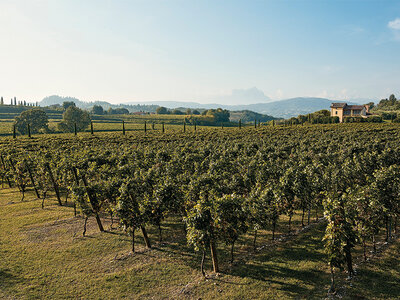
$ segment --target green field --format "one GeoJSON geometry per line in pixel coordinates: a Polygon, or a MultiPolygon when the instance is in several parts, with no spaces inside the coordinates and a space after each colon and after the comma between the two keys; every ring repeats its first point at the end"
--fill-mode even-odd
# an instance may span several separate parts
{"type": "MultiPolygon", "coordinates": [[[[163,122],[165,131],[172,130],[183,130],[183,122],[190,116],[180,115],[162,115],[153,114],[149,115],[123,115],[101,116],[92,116],[94,132],[109,132],[122,131],[122,121],[125,121],[125,131],[144,131],[145,124],[148,131],[156,130],[157,131],[162,131],[162,126],[163,122]]],[[[18,115],[14,113],[13,117],[2,118],[0,113],[0,136],[12,136],[13,130],[14,117],[18,115]]],[[[54,118],[56,116],[49,116],[49,128],[52,133],[61,133],[57,127],[57,125],[61,120],[61,115],[54,118]]],[[[186,124],[186,129],[189,131],[194,131],[194,124],[186,124]]],[[[208,126],[196,125],[197,128],[212,128],[216,126],[208,126]]],[[[208,120],[207,117],[197,116],[198,120],[208,120]]],[[[223,126],[233,126],[237,126],[237,124],[226,124],[223,126]]],[[[90,132],[90,125],[85,130],[85,132],[90,132]]]]}
{"type": "MultiPolygon", "coordinates": [[[[122,120],[94,120],[93,125],[94,133],[105,132],[122,132],[122,120]]],[[[12,136],[13,128],[13,120],[0,120],[0,136],[12,136]]],[[[132,131],[144,131],[144,120],[137,121],[126,120],[125,123],[125,129],[127,132],[132,131]]],[[[160,132],[162,131],[162,122],[153,122],[155,123],[149,121],[146,125],[147,132],[155,131],[160,132]]],[[[183,131],[184,127],[181,121],[181,124],[168,123],[164,123],[164,128],[165,132],[170,131],[174,131],[178,130],[183,131]]],[[[57,128],[57,124],[61,121],[52,119],[49,122],[49,127],[54,133],[60,134],[57,128]]],[[[221,127],[207,126],[203,126],[197,125],[196,128],[197,130],[209,128],[219,128],[221,127]]],[[[186,125],[187,132],[195,130],[193,125],[186,125]]],[[[90,132],[90,126],[84,131],[86,132],[90,132]]],[[[41,136],[42,134],[37,135],[41,136]]]]}

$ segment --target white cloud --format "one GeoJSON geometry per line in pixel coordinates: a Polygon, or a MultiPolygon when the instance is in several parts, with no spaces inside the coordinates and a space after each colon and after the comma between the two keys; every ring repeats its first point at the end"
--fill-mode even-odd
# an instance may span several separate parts
{"type": "Polygon", "coordinates": [[[391,21],[388,23],[388,27],[395,30],[400,30],[400,18],[396,18],[395,20],[391,21]]]}

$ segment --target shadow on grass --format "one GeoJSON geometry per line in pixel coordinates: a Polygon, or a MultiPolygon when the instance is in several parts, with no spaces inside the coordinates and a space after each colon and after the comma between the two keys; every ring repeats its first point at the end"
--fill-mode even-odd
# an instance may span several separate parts
{"type": "Polygon", "coordinates": [[[0,289],[5,290],[14,286],[15,285],[22,283],[26,280],[13,274],[7,269],[0,269],[0,289]]]}
{"type": "Polygon", "coordinates": [[[385,299],[389,298],[392,299],[399,299],[400,295],[400,285],[399,278],[393,275],[391,275],[392,271],[399,271],[400,266],[398,264],[397,266],[393,265],[391,269],[389,266],[386,270],[387,272],[369,270],[365,270],[359,274],[360,280],[356,284],[358,292],[356,293],[350,293],[351,297],[359,296],[359,299],[368,299],[373,296],[379,296],[385,299]],[[361,294],[366,291],[368,291],[372,294],[363,295],[361,294]]]}
{"type": "Polygon", "coordinates": [[[267,250],[267,253],[255,253],[247,263],[235,265],[229,275],[237,276],[243,278],[251,278],[255,280],[266,282],[281,286],[278,288],[292,293],[305,295],[317,290],[321,290],[321,286],[329,282],[329,276],[325,271],[317,269],[315,265],[327,259],[322,252],[323,244],[321,240],[323,233],[323,223],[303,235],[299,236],[293,240],[277,245],[278,249],[267,250]]]}
{"type": "Polygon", "coordinates": [[[360,265],[357,276],[354,281],[353,287],[349,292],[351,298],[360,299],[380,298],[385,299],[400,299],[400,258],[398,255],[398,250],[400,247],[400,241],[398,241],[384,252],[381,257],[374,258],[373,260],[364,265],[360,265]]]}

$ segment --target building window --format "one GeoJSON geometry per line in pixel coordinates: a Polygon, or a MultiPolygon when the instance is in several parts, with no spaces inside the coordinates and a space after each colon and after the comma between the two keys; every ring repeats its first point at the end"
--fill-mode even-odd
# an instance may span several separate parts
{"type": "Polygon", "coordinates": [[[338,111],[336,111],[335,113],[337,116],[338,112],[338,111]]]}

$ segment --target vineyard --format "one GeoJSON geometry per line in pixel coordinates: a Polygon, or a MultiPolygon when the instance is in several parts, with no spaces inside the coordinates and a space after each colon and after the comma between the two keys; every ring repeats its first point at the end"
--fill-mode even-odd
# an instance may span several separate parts
{"type": "MultiPolygon", "coordinates": [[[[176,268],[194,278],[203,277],[207,280],[217,280],[219,275],[238,276],[244,272],[243,281],[235,282],[237,290],[249,277],[264,282],[271,276],[269,297],[320,297],[328,292],[333,295],[354,278],[356,287],[369,288],[361,285],[368,277],[368,272],[359,272],[357,266],[368,261],[382,263],[375,254],[386,244],[394,257],[398,257],[398,250],[389,247],[399,245],[396,239],[400,206],[400,124],[368,124],[364,123],[300,126],[272,126],[256,128],[215,128],[196,130],[177,130],[163,133],[159,130],[133,131],[123,136],[122,132],[73,135],[45,135],[32,138],[2,138],[0,145],[0,178],[2,182],[2,197],[12,194],[14,201],[0,203],[11,214],[17,213],[11,207],[19,203],[30,204],[23,209],[35,211],[48,223],[56,217],[61,229],[63,219],[76,223],[74,232],[68,231],[68,235],[84,240],[91,253],[99,257],[106,256],[119,247],[129,246],[129,257],[139,257],[145,253],[171,252],[151,267],[151,278],[138,271],[151,287],[159,276],[165,277],[163,266],[170,269],[172,263],[183,257],[188,264],[176,268]],[[310,263],[308,271],[298,271],[300,276],[318,277],[308,282],[310,289],[296,288],[297,282],[284,294],[275,286],[278,279],[278,264],[283,262],[293,255],[303,263],[310,263]],[[261,256],[267,264],[277,263],[274,268],[264,271],[254,258],[261,256]],[[110,234],[109,242],[102,245],[94,229],[102,235],[110,234]],[[278,251],[275,256],[268,251],[278,251]],[[295,254],[293,249],[302,249],[295,254]]],[[[399,291],[393,278],[400,279],[398,264],[389,277],[384,278],[386,283],[394,282],[392,287],[375,294],[371,291],[362,291],[369,297],[395,298],[399,291]]],[[[206,294],[207,286],[201,285],[192,293],[172,294],[163,297],[241,297],[233,292],[224,294],[223,288],[215,294],[206,294]]],[[[172,282],[187,281],[174,273],[168,273],[172,282]]],[[[11,259],[16,253],[0,250],[1,256],[11,259]]],[[[296,265],[287,266],[286,277],[300,267],[296,265]]],[[[47,238],[44,232],[35,236],[38,240],[47,238]]],[[[130,262],[126,255],[118,253],[126,263],[130,262]]],[[[269,289],[256,284],[251,289],[269,289]]],[[[149,293],[141,296],[163,298],[149,293]]],[[[87,263],[87,257],[80,257],[82,264],[87,263]]],[[[119,287],[121,295],[126,295],[124,288],[119,287]]],[[[254,298],[268,294],[256,294],[252,291],[254,298]]],[[[110,284],[119,281],[116,277],[111,280],[110,284]]],[[[1,221],[6,225],[4,212],[1,221]]],[[[125,275],[124,280],[135,280],[125,275]]],[[[26,226],[35,222],[30,219],[26,226]]]]}

